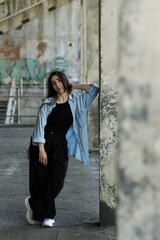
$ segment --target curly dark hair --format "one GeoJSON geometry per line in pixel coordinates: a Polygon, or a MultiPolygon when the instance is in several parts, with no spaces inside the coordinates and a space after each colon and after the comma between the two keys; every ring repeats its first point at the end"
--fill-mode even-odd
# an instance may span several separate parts
{"type": "Polygon", "coordinates": [[[47,98],[50,97],[55,97],[55,98],[57,97],[57,93],[54,89],[52,85],[51,79],[54,75],[58,76],[62,83],[65,91],[68,91],[66,92],[71,93],[72,88],[72,84],[69,81],[67,77],[63,72],[59,71],[55,71],[51,72],[51,73],[48,78],[47,87],[47,98]]]}

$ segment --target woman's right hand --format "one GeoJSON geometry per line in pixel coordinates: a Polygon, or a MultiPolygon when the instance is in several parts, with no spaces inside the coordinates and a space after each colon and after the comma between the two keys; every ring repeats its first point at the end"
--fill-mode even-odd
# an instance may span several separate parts
{"type": "Polygon", "coordinates": [[[44,148],[44,144],[40,143],[39,143],[38,147],[39,145],[39,162],[46,166],[48,163],[47,155],[45,149],[44,148]]]}

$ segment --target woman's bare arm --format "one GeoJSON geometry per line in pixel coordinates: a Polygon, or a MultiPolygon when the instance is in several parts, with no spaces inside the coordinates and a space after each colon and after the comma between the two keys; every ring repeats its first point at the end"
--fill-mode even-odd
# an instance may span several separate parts
{"type": "Polygon", "coordinates": [[[76,90],[84,90],[85,91],[90,89],[91,87],[91,85],[87,84],[72,84],[72,89],[74,90],[78,89],[76,90]]]}
{"type": "Polygon", "coordinates": [[[38,145],[39,149],[39,162],[43,164],[43,165],[47,165],[48,161],[47,159],[47,155],[45,149],[44,148],[44,144],[43,143],[39,143],[38,145]]]}

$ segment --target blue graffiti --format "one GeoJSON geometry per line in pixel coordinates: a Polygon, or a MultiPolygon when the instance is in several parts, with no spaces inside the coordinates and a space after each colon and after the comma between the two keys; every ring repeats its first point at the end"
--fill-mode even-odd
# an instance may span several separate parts
{"type": "Polygon", "coordinates": [[[39,60],[29,58],[25,59],[20,59],[13,61],[14,60],[8,61],[0,60],[0,82],[1,86],[3,84],[5,79],[9,76],[10,76],[12,80],[14,78],[18,84],[20,81],[20,79],[22,79],[29,82],[32,81],[36,81],[41,83],[46,75],[47,74],[54,70],[58,70],[63,71],[67,76],[68,70],[68,64],[66,60],[62,57],[57,57],[52,61],[51,66],[46,73],[46,67],[44,63],[43,64],[38,61],[39,60]]]}
{"type": "Polygon", "coordinates": [[[45,66],[38,61],[39,60],[29,59],[18,59],[20,60],[12,61],[6,61],[0,60],[0,83],[3,84],[4,79],[8,77],[9,76],[12,78],[16,79],[17,84],[18,83],[22,77],[25,81],[31,81],[33,80],[41,82],[44,78],[46,74],[45,66]]]}

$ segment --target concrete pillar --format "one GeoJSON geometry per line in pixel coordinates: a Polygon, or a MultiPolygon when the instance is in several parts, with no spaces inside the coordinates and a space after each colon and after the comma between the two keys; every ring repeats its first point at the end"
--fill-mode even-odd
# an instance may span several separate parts
{"type": "Polygon", "coordinates": [[[118,172],[119,186],[118,190],[119,200],[117,216],[118,232],[117,240],[138,240],[142,239],[149,240],[159,240],[160,236],[160,145],[160,56],[160,1],[158,0],[153,0],[152,3],[148,0],[123,0],[122,3],[121,21],[120,56],[120,112],[120,152],[118,164],[118,172]]]}
{"type": "MultiPolygon", "coordinates": [[[[98,13],[99,5],[99,0],[84,0],[82,1],[80,0],[81,12],[81,80],[79,80],[83,83],[95,83],[99,86],[99,33],[98,29],[99,25],[99,17],[98,13]]],[[[91,150],[95,150],[99,149],[99,137],[98,130],[99,132],[98,117],[98,98],[97,98],[92,105],[90,109],[88,114],[89,128],[89,149],[91,150]]]]}
{"type": "Polygon", "coordinates": [[[101,0],[100,3],[100,45],[100,111],[100,225],[114,225],[115,223],[116,194],[116,163],[118,144],[118,118],[117,114],[118,110],[117,78],[118,54],[118,47],[119,5],[119,0],[101,0]]]}

